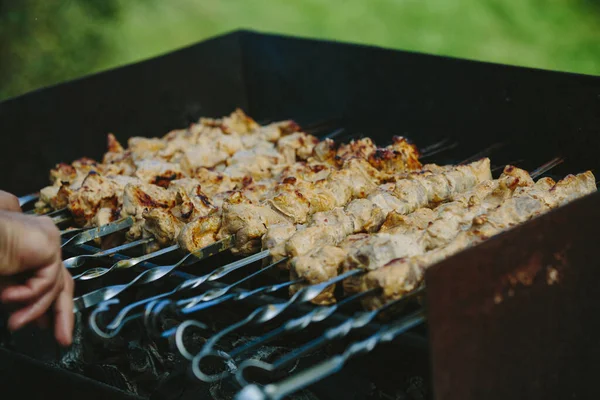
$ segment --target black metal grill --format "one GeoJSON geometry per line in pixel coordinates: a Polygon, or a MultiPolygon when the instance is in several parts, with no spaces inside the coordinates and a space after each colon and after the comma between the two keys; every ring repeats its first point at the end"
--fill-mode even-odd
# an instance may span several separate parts
{"type": "MultiPolygon", "coordinates": [[[[239,105],[255,118],[273,120],[292,118],[301,124],[334,117],[351,133],[363,133],[383,145],[394,134],[404,135],[422,145],[446,141],[445,149],[428,160],[449,164],[491,148],[496,166],[517,162],[520,167],[530,170],[557,156],[567,160],[551,171],[558,176],[599,166],[595,148],[600,146],[600,82],[598,78],[494,65],[348,45],[238,32],[158,58],[0,103],[0,131],[20,133],[11,137],[12,151],[6,150],[0,161],[3,189],[26,194],[44,185],[46,171],[58,160],[70,160],[82,154],[98,157],[106,131],[132,136],[160,135],[174,127],[184,126],[201,115],[223,115],[239,105]]],[[[369,355],[349,361],[341,372],[296,394],[296,398],[460,399],[522,397],[540,399],[570,393],[586,399],[595,389],[582,359],[599,360],[598,329],[572,311],[578,309],[590,316],[600,308],[600,299],[594,283],[598,281],[598,258],[591,256],[599,199],[597,193],[443,262],[426,273],[429,332],[423,326],[399,337],[393,344],[377,346],[369,355]],[[568,266],[558,289],[542,285],[520,290],[504,307],[488,307],[486,297],[511,274],[532,262],[528,258],[534,250],[550,260],[557,250],[564,251],[568,266]],[[560,374],[568,375],[577,386],[566,389],[558,383],[560,374]],[[540,332],[538,326],[554,327],[542,332],[543,341],[527,335],[540,332]],[[544,301],[552,300],[553,313],[544,312],[544,301]],[[514,342],[502,343],[503,333],[514,342]],[[554,345],[561,356],[551,357],[554,345]]],[[[6,346],[50,360],[61,367],[149,398],[230,398],[239,389],[230,378],[209,384],[190,377],[189,361],[176,356],[170,341],[149,335],[141,318],[109,340],[100,340],[87,329],[87,312],[79,323],[75,346],[60,358],[51,346],[29,347],[42,336],[25,331],[4,340],[6,346]]],[[[219,306],[217,314],[198,314],[208,328],[190,335],[190,344],[202,344],[209,335],[239,320],[260,305],[283,303],[286,291],[219,306]]],[[[256,351],[267,360],[289,352],[347,319],[356,309],[348,307],[304,331],[258,347],[256,351]]],[[[166,279],[122,296],[126,302],[171,289],[181,282],[233,260],[225,252],[174,273],[166,279]]],[[[354,334],[300,359],[300,364],[285,365],[296,373],[327,359],[383,328],[380,323],[370,323],[354,334]]],[[[249,341],[281,322],[310,311],[313,306],[292,306],[288,314],[257,330],[247,327],[228,338],[221,347],[228,350],[249,341]]],[[[234,273],[214,282],[205,282],[203,289],[221,288],[241,277],[234,273]]],[[[239,294],[275,280],[251,280],[230,292],[239,294]]],[[[65,250],[65,256],[99,250],[85,245],[65,250]]],[[[114,282],[100,280],[77,289],[83,292],[114,282]]],[[[167,327],[179,324],[181,317],[159,321],[167,327]]],[[[119,282],[136,275],[136,270],[119,273],[119,282]]],[[[138,268],[153,268],[169,261],[139,264],[138,268]]],[[[414,311],[417,304],[392,318],[392,322],[414,311]]],[[[112,257],[121,260],[129,255],[119,254],[112,257]]]]}

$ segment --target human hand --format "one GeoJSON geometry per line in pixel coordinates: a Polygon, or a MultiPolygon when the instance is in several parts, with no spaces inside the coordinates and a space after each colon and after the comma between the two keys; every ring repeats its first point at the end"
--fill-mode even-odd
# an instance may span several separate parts
{"type": "Polygon", "coordinates": [[[67,346],[71,343],[74,322],[73,307],[73,296],[74,284],[71,276],[62,263],[60,233],[49,217],[26,215],[22,213],[16,197],[0,190],[0,302],[12,308],[8,323],[9,330],[15,331],[30,323],[35,322],[42,326],[48,325],[47,310],[52,309],[54,314],[54,331],[57,341],[62,345],[67,346]]]}

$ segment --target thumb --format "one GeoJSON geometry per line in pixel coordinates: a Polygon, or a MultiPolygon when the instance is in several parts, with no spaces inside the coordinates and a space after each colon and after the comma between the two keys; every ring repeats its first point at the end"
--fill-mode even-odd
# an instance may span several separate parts
{"type": "Polygon", "coordinates": [[[13,275],[41,268],[50,264],[60,257],[60,233],[50,218],[28,215],[6,211],[0,211],[0,276],[13,275]]]}

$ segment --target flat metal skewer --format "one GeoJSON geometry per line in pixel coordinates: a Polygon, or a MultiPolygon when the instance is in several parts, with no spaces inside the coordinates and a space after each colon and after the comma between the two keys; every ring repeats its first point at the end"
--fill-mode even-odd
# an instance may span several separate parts
{"type": "MultiPolygon", "coordinates": [[[[74,299],[75,305],[75,312],[91,307],[110,299],[118,295],[131,287],[139,286],[154,282],[166,276],[193,257],[192,262],[194,263],[204,258],[208,255],[217,253],[225,249],[230,247],[233,240],[232,236],[222,240],[206,247],[195,252],[189,253],[183,257],[177,262],[171,265],[161,266],[146,270],[138,275],[127,284],[108,286],[83,295],[74,299]]],[[[150,254],[132,259],[124,260],[120,267],[114,268],[129,268],[151,258],[173,251],[180,246],[175,245],[150,254]]]]}
{"type": "Polygon", "coordinates": [[[328,139],[332,139],[332,140],[337,137],[342,135],[345,131],[345,129],[343,128],[339,128],[328,134],[323,137],[322,140],[328,139]]]}
{"type": "Polygon", "coordinates": [[[449,140],[445,139],[441,141],[432,145],[428,146],[420,151],[421,155],[419,156],[419,160],[422,160],[445,151],[452,149],[458,146],[458,142],[452,142],[448,144],[449,140]]]}
{"type": "Polygon", "coordinates": [[[39,193],[33,193],[31,194],[22,196],[18,198],[20,208],[21,207],[23,207],[25,205],[34,201],[37,201],[39,198],[39,193]]]}
{"type": "Polygon", "coordinates": [[[50,217],[55,225],[58,225],[71,220],[72,218],[71,214],[67,208],[63,208],[63,209],[56,210],[49,213],[43,215],[50,217]]]}
{"type": "Polygon", "coordinates": [[[60,231],[60,236],[63,237],[64,237],[71,234],[77,234],[86,230],[90,228],[68,228],[60,231]]]}
{"type": "MultiPolygon", "coordinates": [[[[163,311],[167,309],[177,314],[177,316],[186,316],[209,308],[228,301],[236,301],[245,299],[258,294],[274,292],[302,281],[302,279],[261,287],[248,292],[227,295],[232,289],[249,280],[263,273],[285,261],[285,257],[239,280],[221,288],[209,290],[203,293],[193,297],[176,301],[170,300],[155,300],[147,304],[144,316],[144,320],[148,329],[154,332],[155,336],[161,336],[163,332],[158,332],[157,326],[163,311]]],[[[170,294],[164,294],[160,297],[166,297],[170,294]]]]}
{"type": "Polygon", "coordinates": [[[109,235],[132,226],[133,224],[133,217],[127,217],[122,219],[121,219],[99,227],[89,229],[80,233],[79,233],[63,242],[61,247],[64,247],[68,245],[73,246],[79,245],[101,237],[109,235]]]}
{"type": "Polygon", "coordinates": [[[339,371],[345,364],[350,359],[362,354],[370,353],[378,344],[392,341],[400,335],[417,326],[425,322],[425,315],[424,310],[418,310],[403,318],[382,328],[376,333],[363,340],[358,341],[352,344],[342,353],[291,376],[277,383],[272,383],[265,386],[261,386],[254,384],[245,386],[235,397],[235,400],[279,400],[320,380],[339,371]]]}
{"type": "Polygon", "coordinates": [[[102,257],[110,255],[142,245],[153,241],[153,238],[146,238],[131,242],[127,243],[108,249],[91,254],[84,254],[71,257],[63,260],[63,265],[68,269],[75,269],[80,267],[84,264],[86,260],[91,259],[102,257]]]}
{"type": "MultiPolygon", "coordinates": [[[[298,291],[289,299],[285,302],[281,303],[264,305],[256,309],[242,320],[223,329],[206,341],[203,352],[210,352],[223,337],[251,323],[258,324],[264,323],[273,319],[288,309],[294,304],[300,304],[312,301],[315,298],[324,290],[328,287],[349,277],[364,273],[365,271],[361,269],[354,269],[329,280],[315,285],[305,286],[298,291]]],[[[179,351],[185,358],[192,360],[195,355],[189,352],[182,341],[176,343],[179,351]]],[[[182,324],[177,328],[177,336],[183,336],[182,324]]]]}
{"type": "MultiPolygon", "coordinates": [[[[403,303],[425,291],[423,286],[397,299],[387,303],[375,310],[359,312],[342,323],[337,326],[327,329],[323,334],[302,346],[281,357],[272,363],[268,364],[263,362],[251,359],[245,361],[241,363],[235,374],[237,380],[243,387],[249,383],[245,378],[244,373],[248,368],[261,369],[265,372],[270,373],[283,368],[298,360],[301,356],[311,353],[335,340],[338,340],[347,336],[353,331],[365,327],[384,311],[403,303]]],[[[213,356],[216,354],[204,354],[200,353],[194,360],[194,374],[197,371],[196,377],[201,380],[210,379],[211,383],[217,376],[203,373],[201,369],[202,361],[202,357],[213,356]]]]}
{"type": "Polygon", "coordinates": [[[495,150],[505,146],[505,143],[494,143],[488,147],[472,156],[464,160],[459,163],[460,165],[464,165],[475,161],[489,155],[491,153],[495,150]]]}
{"type": "Polygon", "coordinates": [[[533,177],[534,176],[539,176],[544,174],[553,168],[563,163],[565,159],[561,157],[557,157],[542,165],[533,171],[529,174],[533,177]]]}
{"type": "Polygon", "coordinates": [[[306,328],[311,324],[317,322],[322,322],[331,316],[341,308],[369,296],[379,293],[381,289],[371,289],[366,291],[360,292],[344,298],[337,303],[332,305],[316,307],[307,313],[297,318],[289,320],[283,325],[261,336],[254,340],[236,348],[228,352],[229,356],[234,359],[240,355],[245,353],[259,346],[267,343],[282,335],[289,333],[296,332],[306,328]]]}
{"type": "Polygon", "coordinates": [[[163,248],[153,252],[136,257],[122,260],[116,262],[109,267],[98,267],[87,270],[80,274],[77,279],[82,280],[89,280],[101,277],[113,271],[127,269],[131,268],[141,263],[157,257],[163,255],[179,250],[179,245],[175,245],[163,248]]]}
{"type": "MultiPolygon", "coordinates": [[[[116,317],[107,325],[105,329],[100,328],[99,319],[102,313],[109,311],[111,305],[118,304],[118,300],[104,301],[93,311],[90,317],[90,324],[94,332],[99,336],[105,338],[109,338],[113,337],[124,327],[125,323],[143,315],[143,312],[136,313],[137,310],[157,301],[165,298],[182,291],[191,290],[201,286],[204,282],[211,281],[221,278],[230,273],[254,262],[262,259],[269,255],[265,250],[264,252],[253,255],[218,268],[207,274],[183,282],[171,291],[140,300],[128,305],[119,311],[116,317]]],[[[241,280],[230,285],[226,291],[222,291],[222,295],[232,288],[241,283],[241,280]]],[[[260,271],[244,278],[243,281],[257,275],[260,271]]],[[[215,299],[217,293],[213,293],[210,299],[215,299]]],[[[162,267],[157,267],[143,273],[155,270],[162,267]]],[[[104,290],[100,289],[96,292],[104,290]]]]}
{"type": "Polygon", "coordinates": [[[337,310],[346,305],[350,304],[367,296],[377,293],[378,289],[372,289],[367,291],[358,293],[348,297],[333,305],[317,307],[300,317],[288,321],[281,326],[244,345],[227,352],[220,351],[202,352],[192,360],[198,363],[198,370],[202,373],[198,378],[206,382],[212,382],[223,379],[231,373],[227,370],[222,372],[213,374],[206,374],[201,371],[201,367],[202,361],[205,357],[218,358],[222,361],[224,365],[234,365],[234,361],[236,357],[248,351],[275,339],[284,334],[299,331],[316,322],[320,322],[332,316],[337,310]]]}

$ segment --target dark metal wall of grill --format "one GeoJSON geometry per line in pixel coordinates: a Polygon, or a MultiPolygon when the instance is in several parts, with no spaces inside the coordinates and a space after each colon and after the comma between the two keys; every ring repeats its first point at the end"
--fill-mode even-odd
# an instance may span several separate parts
{"type": "MultiPolygon", "coordinates": [[[[0,104],[0,128],[5,142],[0,159],[0,188],[22,195],[38,189],[47,183],[47,172],[57,161],[69,161],[84,155],[98,158],[103,153],[107,132],[114,132],[121,141],[133,135],[154,136],[186,125],[202,116],[221,116],[240,106],[258,120],[296,119],[300,124],[333,118],[351,132],[366,134],[382,145],[394,135],[405,135],[422,147],[446,138],[460,145],[430,161],[441,163],[462,160],[495,143],[504,144],[490,155],[495,166],[520,161],[519,165],[530,170],[559,155],[566,161],[551,172],[557,175],[591,169],[598,175],[600,140],[600,78],[519,68],[345,44],[298,39],[247,32],[236,32],[151,60],[18,97],[0,104]]],[[[600,359],[597,328],[591,323],[600,306],[597,288],[599,266],[594,251],[599,200],[597,193],[450,259],[427,273],[429,320],[432,331],[432,367],[435,399],[565,398],[565,394],[585,399],[595,389],[587,371],[600,359]],[[488,304],[490,293],[499,289],[513,272],[550,262],[545,258],[566,251],[564,279],[557,290],[548,284],[525,287],[496,308],[488,304]]]]}

